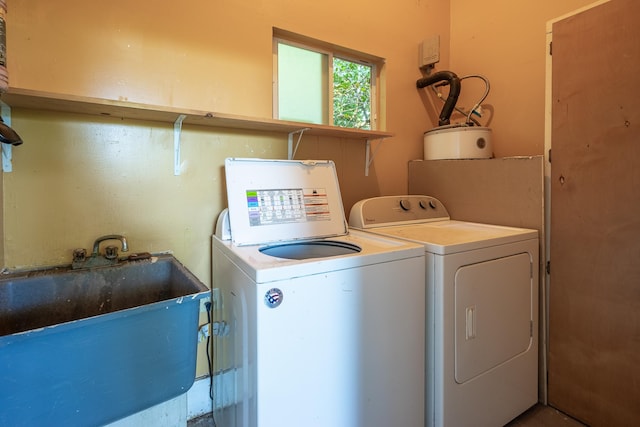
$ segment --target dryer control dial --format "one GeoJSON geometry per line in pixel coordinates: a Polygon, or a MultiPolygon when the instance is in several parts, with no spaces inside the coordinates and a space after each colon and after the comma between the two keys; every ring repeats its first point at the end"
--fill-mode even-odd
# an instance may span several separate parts
{"type": "Polygon", "coordinates": [[[410,200],[406,199],[400,199],[399,204],[402,210],[407,211],[409,211],[411,208],[411,204],[410,200]]]}
{"type": "Polygon", "coordinates": [[[425,200],[420,200],[419,204],[421,208],[425,210],[432,209],[437,209],[437,205],[435,201],[432,199],[423,199],[425,200]]]}

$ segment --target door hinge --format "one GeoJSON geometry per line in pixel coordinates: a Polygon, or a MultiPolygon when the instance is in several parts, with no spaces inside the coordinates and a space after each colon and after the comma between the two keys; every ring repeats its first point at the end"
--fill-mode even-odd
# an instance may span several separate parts
{"type": "Polygon", "coordinates": [[[552,149],[549,149],[548,152],[548,162],[551,163],[551,161],[552,149]]]}
{"type": "Polygon", "coordinates": [[[549,44],[549,55],[552,56],[552,40],[549,44]]]}
{"type": "Polygon", "coordinates": [[[546,264],[546,271],[547,275],[550,275],[550,261],[547,261],[546,264]]]}

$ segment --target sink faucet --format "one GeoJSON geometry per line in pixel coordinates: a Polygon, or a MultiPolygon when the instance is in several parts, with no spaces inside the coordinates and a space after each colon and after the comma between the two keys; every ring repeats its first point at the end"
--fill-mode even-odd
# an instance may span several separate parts
{"type": "Polygon", "coordinates": [[[73,251],[72,269],[98,267],[117,264],[118,260],[118,248],[115,246],[107,246],[103,257],[99,252],[99,247],[101,242],[108,240],[119,240],[121,243],[121,248],[122,252],[128,252],[128,244],[125,236],[112,234],[99,237],[95,240],[92,253],[88,258],[85,249],[80,248],[73,251]]]}
{"type": "Polygon", "coordinates": [[[93,250],[91,256],[99,256],[99,246],[101,242],[108,240],[120,240],[122,247],[122,252],[128,252],[128,245],[125,236],[112,234],[113,235],[108,235],[102,236],[96,239],[94,243],[93,250]]]}

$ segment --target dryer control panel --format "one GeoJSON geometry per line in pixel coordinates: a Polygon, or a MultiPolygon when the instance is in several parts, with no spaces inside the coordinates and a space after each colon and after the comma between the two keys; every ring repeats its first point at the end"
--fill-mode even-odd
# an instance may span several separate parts
{"type": "Polygon", "coordinates": [[[363,229],[377,227],[448,220],[451,219],[444,205],[436,198],[424,195],[403,195],[401,196],[385,196],[366,199],[357,202],[350,211],[349,222],[350,227],[363,229]]]}

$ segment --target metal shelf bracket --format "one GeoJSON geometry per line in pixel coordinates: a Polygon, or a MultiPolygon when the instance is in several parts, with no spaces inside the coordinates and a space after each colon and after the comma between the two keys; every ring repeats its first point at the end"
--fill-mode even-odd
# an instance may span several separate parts
{"type": "Polygon", "coordinates": [[[182,123],[186,116],[187,115],[179,115],[174,124],[174,175],[177,176],[181,174],[181,135],[182,123]]]}
{"type": "Polygon", "coordinates": [[[304,132],[312,128],[302,128],[302,129],[290,132],[288,135],[288,159],[290,160],[294,159],[296,153],[304,132]],[[294,148],[293,141],[293,137],[295,134],[299,134],[297,141],[294,148]]]}
{"type": "Polygon", "coordinates": [[[371,144],[373,140],[368,139],[366,141],[365,176],[369,176],[369,170],[372,163],[374,159],[384,140],[383,138],[380,138],[380,142],[376,145],[372,152],[371,144]]]}
{"type": "MultiPolygon", "coordinates": [[[[12,145],[8,144],[0,144],[2,147],[2,166],[3,172],[12,172],[12,145]]],[[[11,126],[11,107],[0,100],[0,111],[2,119],[7,126],[11,126]]]]}

